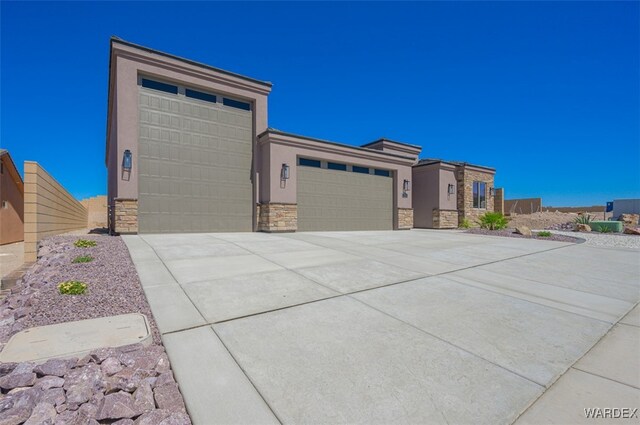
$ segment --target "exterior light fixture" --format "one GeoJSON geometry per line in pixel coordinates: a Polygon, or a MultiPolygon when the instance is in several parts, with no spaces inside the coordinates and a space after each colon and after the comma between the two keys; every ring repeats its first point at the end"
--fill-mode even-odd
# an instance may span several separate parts
{"type": "Polygon", "coordinates": [[[132,168],[132,155],[131,151],[127,149],[127,150],[124,151],[123,156],[122,165],[123,171],[127,171],[130,172],[132,168]]]}
{"type": "Polygon", "coordinates": [[[409,185],[410,181],[406,179],[405,179],[403,183],[403,189],[405,192],[410,190],[409,185]]]}
{"type": "Polygon", "coordinates": [[[494,187],[490,187],[489,190],[489,192],[490,196],[494,196],[495,195],[495,191],[494,187]]]}
{"type": "Polygon", "coordinates": [[[282,164],[281,173],[281,180],[285,180],[289,179],[289,174],[290,168],[288,164],[284,163],[282,164]]]}
{"type": "Polygon", "coordinates": [[[453,195],[455,192],[455,186],[452,184],[448,184],[448,188],[447,192],[449,195],[453,195]]]}

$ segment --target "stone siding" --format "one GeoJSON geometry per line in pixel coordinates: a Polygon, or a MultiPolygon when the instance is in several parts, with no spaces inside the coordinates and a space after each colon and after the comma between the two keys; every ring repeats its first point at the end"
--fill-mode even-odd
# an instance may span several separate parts
{"type": "Polygon", "coordinates": [[[268,203],[270,204],[262,204],[258,206],[258,231],[269,232],[295,232],[297,229],[297,204],[268,203]]]}
{"type": "Polygon", "coordinates": [[[504,215],[505,214],[504,209],[504,189],[502,188],[499,188],[495,189],[494,210],[496,212],[498,212],[504,215]]]}
{"type": "Polygon", "coordinates": [[[397,229],[402,230],[413,229],[413,208],[398,208],[398,224],[397,229]]]}
{"type": "Polygon", "coordinates": [[[443,210],[434,208],[432,212],[433,228],[438,229],[446,229],[457,228],[459,224],[458,217],[458,210],[443,210]]]}
{"type": "Polygon", "coordinates": [[[118,233],[138,233],[138,201],[135,199],[121,199],[115,198],[115,206],[114,231],[118,233]]]}
{"type": "Polygon", "coordinates": [[[457,177],[457,205],[459,213],[459,225],[466,218],[470,220],[473,225],[477,224],[477,219],[482,215],[488,211],[494,211],[494,197],[490,195],[490,189],[494,184],[494,177],[493,173],[474,170],[464,167],[459,167],[456,173],[457,177]],[[486,182],[486,208],[473,208],[473,182],[475,181],[486,182]]]}

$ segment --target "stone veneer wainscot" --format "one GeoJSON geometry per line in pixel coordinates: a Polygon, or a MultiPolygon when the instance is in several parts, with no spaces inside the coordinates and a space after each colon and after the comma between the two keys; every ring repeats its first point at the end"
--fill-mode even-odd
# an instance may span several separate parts
{"type": "Polygon", "coordinates": [[[433,228],[438,229],[444,229],[457,228],[459,224],[458,214],[458,210],[450,210],[440,209],[434,208],[432,214],[433,228]]]}
{"type": "Polygon", "coordinates": [[[269,232],[295,232],[297,229],[297,204],[273,203],[263,204],[258,205],[258,231],[269,232]]]}
{"type": "Polygon", "coordinates": [[[114,231],[118,233],[138,233],[138,203],[137,199],[126,199],[116,198],[114,208],[114,231]]]}
{"type": "Polygon", "coordinates": [[[398,230],[407,230],[413,228],[413,208],[398,208],[397,212],[398,218],[398,227],[397,225],[398,230]]]}

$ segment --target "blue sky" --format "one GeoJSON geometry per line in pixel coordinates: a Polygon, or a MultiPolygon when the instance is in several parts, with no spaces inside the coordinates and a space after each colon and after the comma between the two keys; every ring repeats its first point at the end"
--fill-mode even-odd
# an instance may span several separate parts
{"type": "Polygon", "coordinates": [[[269,125],[279,129],[357,146],[382,136],[423,146],[422,156],[465,161],[497,168],[496,186],[505,188],[507,198],[541,196],[545,205],[592,205],[616,198],[640,197],[640,43],[638,2],[595,2],[267,3],[124,3],[1,2],[0,8],[0,98],[0,146],[9,149],[16,163],[36,159],[78,198],[107,193],[104,159],[109,36],[114,35],[139,44],[275,83],[269,101],[269,125]]]}

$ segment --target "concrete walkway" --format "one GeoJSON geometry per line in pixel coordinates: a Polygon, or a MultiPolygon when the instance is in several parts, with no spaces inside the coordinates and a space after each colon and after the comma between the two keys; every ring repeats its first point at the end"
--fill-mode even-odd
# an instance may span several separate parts
{"type": "Polygon", "coordinates": [[[625,370],[632,378],[622,379],[621,360],[631,364],[640,343],[638,328],[624,322],[606,333],[640,301],[640,250],[598,248],[547,241],[480,236],[455,232],[417,230],[397,232],[338,232],[282,234],[247,233],[125,236],[194,423],[511,423],[518,419],[525,422],[592,422],[584,417],[584,407],[640,407],[640,392],[631,367],[625,370]],[[614,380],[625,387],[629,398],[610,400],[625,406],[609,405],[605,387],[589,387],[589,398],[575,397],[555,406],[571,416],[545,416],[558,397],[547,397],[546,390],[567,393],[561,386],[590,385],[591,380],[575,381],[575,374],[614,380]],[[612,347],[613,357],[594,347],[597,343],[612,347]]]}

